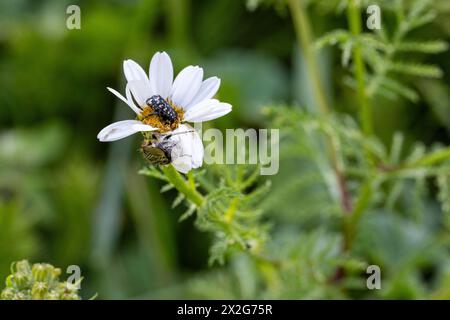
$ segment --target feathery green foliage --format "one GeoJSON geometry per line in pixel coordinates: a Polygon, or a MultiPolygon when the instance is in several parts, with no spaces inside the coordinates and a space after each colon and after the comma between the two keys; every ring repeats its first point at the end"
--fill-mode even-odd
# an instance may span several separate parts
{"type": "MultiPolygon", "coordinates": [[[[407,58],[416,54],[437,54],[448,50],[448,44],[441,40],[418,39],[411,33],[421,27],[432,22],[437,17],[432,1],[415,0],[411,1],[398,0],[392,2],[391,6],[387,5],[385,1],[371,2],[369,4],[379,4],[383,9],[383,21],[381,29],[356,35],[347,30],[342,29],[332,31],[318,39],[316,45],[318,49],[326,45],[338,45],[342,52],[342,65],[346,67],[350,65],[350,53],[355,46],[361,47],[362,55],[370,70],[367,76],[366,92],[369,98],[381,94],[390,98],[401,96],[412,101],[417,101],[418,96],[412,85],[401,80],[403,75],[433,78],[442,78],[442,71],[438,66],[426,63],[416,57],[415,59],[407,58]],[[392,27],[388,28],[388,20],[393,20],[392,27]]],[[[356,80],[352,78],[347,78],[346,83],[355,87],[356,80]]],[[[342,8],[349,6],[347,2],[342,8]]]]}
{"type": "MultiPolygon", "coordinates": [[[[251,254],[259,255],[267,238],[266,225],[261,222],[261,210],[256,208],[257,203],[269,192],[270,186],[269,181],[261,185],[257,185],[256,177],[258,177],[259,171],[259,166],[228,166],[222,165],[212,169],[213,173],[207,174],[205,170],[188,176],[187,180],[176,174],[181,179],[181,183],[198,193],[197,188],[207,192],[195,198],[181,192],[175,199],[173,205],[175,207],[184,201],[188,210],[179,218],[182,221],[196,212],[196,225],[200,230],[212,233],[214,237],[210,252],[210,264],[216,261],[223,265],[225,256],[229,253],[235,251],[249,252],[251,254]]],[[[175,182],[161,173],[155,167],[149,167],[141,171],[142,174],[158,178],[168,183],[161,190],[165,191],[180,187],[180,183],[175,182]]]]}

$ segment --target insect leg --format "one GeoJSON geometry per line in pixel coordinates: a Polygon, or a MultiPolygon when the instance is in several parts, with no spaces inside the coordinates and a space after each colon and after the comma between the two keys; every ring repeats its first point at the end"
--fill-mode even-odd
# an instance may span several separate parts
{"type": "Polygon", "coordinates": [[[181,134],[190,133],[194,132],[194,130],[189,130],[187,131],[179,132],[175,133],[171,133],[166,135],[164,135],[163,139],[169,139],[173,136],[181,134]]]}

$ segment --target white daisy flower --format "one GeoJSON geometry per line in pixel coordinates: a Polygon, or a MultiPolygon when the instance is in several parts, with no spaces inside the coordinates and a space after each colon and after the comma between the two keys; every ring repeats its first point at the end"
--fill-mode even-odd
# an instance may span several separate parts
{"type": "Polygon", "coordinates": [[[149,75],[135,62],[131,60],[125,60],[123,66],[127,83],[125,91],[125,97],[111,87],[107,89],[124,102],[136,113],[137,119],[116,122],[104,128],[97,136],[99,140],[104,142],[121,139],[137,132],[156,131],[164,133],[176,130],[182,122],[203,122],[218,118],[230,112],[232,108],[230,104],[221,102],[212,98],[216,93],[220,85],[220,79],[214,76],[203,81],[203,69],[197,66],[189,66],[184,68],[173,81],[173,67],[169,55],[164,52],[157,52],[150,61],[149,75]]]}
{"type": "Polygon", "coordinates": [[[155,133],[150,140],[144,140],[141,150],[145,159],[154,165],[161,165],[172,164],[175,168],[177,170],[183,173],[186,173],[195,168],[201,167],[203,161],[204,151],[203,145],[199,135],[192,127],[186,124],[181,124],[178,128],[168,134],[155,133]]]}

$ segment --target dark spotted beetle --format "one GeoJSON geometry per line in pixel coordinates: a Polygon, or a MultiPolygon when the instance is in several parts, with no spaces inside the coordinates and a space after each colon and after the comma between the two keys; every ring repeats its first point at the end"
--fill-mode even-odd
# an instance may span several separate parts
{"type": "Polygon", "coordinates": [[[153,112],[153,114],[157,115],[161,120],[161,121],[166,123],[173,124],[178,119],[178,115],[177,113],[168,102],[159,95],[154,95],[147,99],[146,104],[152,108],[153,112]]]}

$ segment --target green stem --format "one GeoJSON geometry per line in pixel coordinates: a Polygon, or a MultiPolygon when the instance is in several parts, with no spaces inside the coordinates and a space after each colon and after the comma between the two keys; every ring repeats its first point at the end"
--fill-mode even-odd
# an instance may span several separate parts
{"type": "Polygon", "coordinates": [[[344,244],[344,250],[350,250],[353,244],[353,241],[355,237],[357,227],[360,220],[363,214],[369,205],[372,197],[373,180],[369,177],[360,190],[358,197],[356,201],[354,210],[353,210],[351,215],[347,215],[344,219],[344,235],[345,239],[344,244]]]}
{"type": "MultiPolygon", "coordinates": [[[[407,162],[396,166],[391,167],[387,166],[379,166],[378,168],[382,174],[392,177],[394,177],[398,174],[404,173],[410,170],[418,169],[432,166],[439,163],[450,159],[450,147],[427,154],[416,160],[412,162],[408,163],[407,162]]],[[[430,176],[435,175],[439,172],[443,172],[439,170],[433,172],[429,167],[426,174],[430,176]]],[[[446,171],[448,169],[442,168],[446,171]]]]}
{"type": "MultiPolygon", "coordinates": [[[[360,120],[363,131],[366,136],[373,135],[372,118],[372,110],[366,89],[366,69],[363,58],[360,41],[356,41],[352,54],[353,55],[354,71],[357,84],[357,96],[360,107],[360,120]]],[[[354,210],[344,220],[344,228],[345,246],[344,250],[349,250],[352,246],[356,231],[357,226],[362,216],[370,203],[372,195],[372,178],[368,177],[359,191],[354,210]]],[[[360,0],[350,0],[347,10],[347,16],[350,30],[356,39],[361,34],[362,28],[362,23],[360,9],[360,0]]],[[[373,165],[372,157],[370,151],[366,150],[367,157],[371,165],[373,165]]]]}
{"type": "MultiPolygon", "coordinates": [[[[365,87],[365,74],[366,72],[361,49],[360,44],[357,40],[353,52],[353,58],[355,70],[355,74],[357,85],[357,94],[360,106],[360,119],[363,130],[366,135],[370,135],[373,133],[372,122],[372,112],[370,104],[367,98],[365,87]]],[[[351,0],[348,6],[347,13],[350,29],[353,35],[356,37],[361,34],[361,24],[362,24],[360,12],[360,2],[357,0],[351,0]]]]}
{"type": "Polygon", "coordinates": [[[324,90],[321,82],[317,60],[312,48],[312,32],[308,16],[301,0],[288,0],[288,4],[290,8],[294,24],[296,35],[304,56],[308,70],[315,99],[320,111],[325,115],[330,111],[325,96],[324,90]]]}
{"type": "MultiPolygon", "coordinates": [[[[298,42],[303,52],[304,57],[308,70],[308,74],[311,81],[315,99],[322,117],[326,119],[329,115],[329,108],[324,91],[319,72],[318,63],[315,55],[313,51],[313,37],[310,22],[303,3],[301,0],[288,0],[288,4],[290,8],[293,21],[298,42]]],[[[350,194],[348,190],[346,181],[338,162],[336,148],[332,140],[329,136],[326,136],[327,151],[330,158],[332,168],[335,172],[337,184],[340,194],[341,207],[344,213],[349,213],[352,211],[352,207],[350,194]]]]}
{"type": "Polygon", "coordinates": [[[162,166],[162,170],[165,175],[170,183],[181,193],[190,201],[199,207],[203,204],[205,200],[203,196],[185,179],[181,175],[171,164],[167,166],[162,166]]]}

